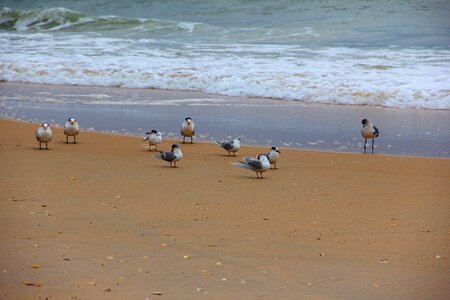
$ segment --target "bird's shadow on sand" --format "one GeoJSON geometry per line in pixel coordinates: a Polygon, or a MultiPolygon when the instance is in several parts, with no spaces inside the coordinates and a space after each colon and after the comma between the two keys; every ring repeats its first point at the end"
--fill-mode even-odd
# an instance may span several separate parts
{"type": "Polygon", "coordinates": [[[44,145],[41,150],[39,147],[39,145],[35,146],[26,146],[16,147],[19,148],[27,150],[36,151],[34,150],[43,151],[48,151],[52,150],[54,151],[58,151],[60,150],[52,147],[48,147],[48,149],[46,149],[44,145]]]}
{"type": "Polygon", "coordinates": [[[154,167],[162,169],[178,169],[183,168],[179,166],[175,167],[171,167],[168,165],[158,165],[154,166],[154,167]]]}
{"type": "Polygon", "coordinates": [[[215,153],[214,156],[219,157],[223,157],[221,158],[226,157],[232,159],[242,159],[242,157],[236,156],[230,156],[227,154],[223,154],[215,153]]]}
{"type": "Polygon", "coordinates": [[[255,176],[236,175],[232,175],[234,176],[230,176],[233,178],[243,180],[243,179],[246,180],[256,180],[256,181],[268,179],[269,177],[258,178],[255,176]]]}
{"type": "Polygon", "coordinates": [[[151,151],[147,149],[141,149],[136,151],[138,151],[138,152],[151,154],[151,155],[155,154],[154,155],[163,153],[164,151],[157,150],[153,150],[151,151]]]}
{"type": "Polygon", "coordinates": [[[56,141],[53,143],[58,144],[64,145],[62,144],[69,145],[75,145],[79,144],[79,142],[73,143],[75,142],[70,142],[68,143],[64,141],[56,141]]]}

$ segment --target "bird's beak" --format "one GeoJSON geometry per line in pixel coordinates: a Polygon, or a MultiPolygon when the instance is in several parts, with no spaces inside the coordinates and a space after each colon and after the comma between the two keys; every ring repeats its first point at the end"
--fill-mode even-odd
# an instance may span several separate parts
{"type": "Polygon", "coordinates": [[[147,132],[144,134],[150,134],[152,132],[147,132]]]}
{"type": "Polygon", "coordinates": [[[281,153],[279,150],[276,150],[276,152],[281,153]]]}

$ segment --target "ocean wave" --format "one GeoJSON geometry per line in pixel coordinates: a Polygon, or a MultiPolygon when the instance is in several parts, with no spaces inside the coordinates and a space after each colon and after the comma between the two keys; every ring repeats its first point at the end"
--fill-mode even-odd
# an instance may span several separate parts
{"type": "Polygon", "coordinates": [[[62,25],[75,23],[86,16],[79,13],[65,8],[53,8],[41,10],[25,10],[11,9],[6,7],[0,10],[0,29],[5,30],[15,30],[19,31],[34,30],[49,30],[60,27],[62,25]]]}
{"type": "Polygon", "coordinates": [[[52,8],[40,10],[25,10],[11,9],[6,7],[0,10],[0,30],[17,31],[57,31],[61,30],[68,31],[86,31],[93,30],[97,31],[108,30],[124,30],[128,28],[138,31],[149,31],[166,30],[192,32],[198,26],[204,25],[200,23],[181,22],[168,20],[137,18],[127,18],[115,16],[89,16],[82,13],[65,8],[52,8]]]}
{"type": "Polygon", "coordinates": [[[11,9],[6,7],[0,10],[0,30],[15,32],[41,33],[50,32],[78,33],[83,32],[94,32],[101,36],[125,36],[138,39],[147,38],[164,38],[188,41],[193,39],[198,40],[231,43],[237,41],[251,43],[289,43],[310,40],[321,36],[310,27],[290,28],[281,29],[249,27],[224,27],[198,22],[189,22],[177,20],[167,20],[151,18],[128,18],[111,15],[91,16],[65,8],[51,8],[39,10],[25,10],[11,9]]]}

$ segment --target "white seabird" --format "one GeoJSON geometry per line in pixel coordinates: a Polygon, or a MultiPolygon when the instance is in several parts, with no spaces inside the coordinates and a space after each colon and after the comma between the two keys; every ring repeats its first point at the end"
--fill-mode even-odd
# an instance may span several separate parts
{"type": "Polygon", "coordinates": [[[73,143],[76,143],[76,137],[79,133],[79,126],[75,118],[71,117],[66,122],[64,128],[64,133],[66,136],[66,143],[69,143],[69,136],[72,136],[73,138],[73,143]]]}
{"type": "Polygon", "coordinates": [[[270,169],[270,164],[268,159],[266,155],[265,154],[261,154],[257,157],[259,158],[248,157],[244,157],[242,162],[237,162],[231,163],[231,164],[241,168],[248,169],[253,171],[256,172],[257,178],[263,178],[263,177],[262,173],[265,172],[270,169]],[[261,177],[258,177],[260,173],[261,177]]]}
{"type": "Polygon", "coordinates": [[[52,131],[50,128],[49,124],[44,122],[42,125],[35,130],[35,134],[36,138],[39,143],[39,149],[43,149],[41,147],[41,143],[45,143],[46,147],[45,149],[48,149],[47,143],[51,141],[52,139],[52,131]]]}
{"type": "Polygon", "coordinates": [[[182,159],[183,158],[183,154],[180,149],[180,146],[177,144],[173,144],[172,147],[172,151],[162,152],[160,154],[153,156],[156,158],[161,159],[170,163],[170,167],[175,167],[176,169],[176,162],[182,159]]]}
{"type": "Polygon", "coordinates": [[[374,139],[379,136],[379,132],[378,128],[371,123],[368,119],[363,119],[362,122],[363,126],[361,130],[361,134],[364,139],[365,137],[364,149],[364,153],[366,153],[366,149],[367,139],[370,138],[372,139],[372,154],[374,150],[374,139]]]}
{"type": "Polygon", "coordinates": [[[157,146],[162,140],[162,134],[155,130],[151,130],[151,131],[146,133],[147,136],[142,140],[144,141],[148,141],[149,147],[149,151],[152,151],[153,149],[157,150],[157,146]]]}
{"type": "Polygon", "coordinates": [[[234,156],[236,156],[236,152],[238,152],[240,148],[240,138],[235,138],[233,141],[221,142],[216,141],[216,145],[217,144],[221,147],[227,151],[229,156],[230,156],[232,152],[234,156]]]}
{"type": "Polygon", "coordinates": [[[183,143],[185,143],[185,139],[186,137],[190,137],[191,141],[191,145],[193,142],[193,137],[195,134],[195,123],[193,122],[191,117],[186,117],[181,126],[181,134],[183,137],[183,143]]]}
{"type": "Polygon", "coordinates": [[[279,150],[277,147],[273,146],[270,152],[265,154],[266,155],[268,159],[270,164],[274,164],[274,169],[277,169],[276,164],[279,158],[280,151],[279,150]]]}

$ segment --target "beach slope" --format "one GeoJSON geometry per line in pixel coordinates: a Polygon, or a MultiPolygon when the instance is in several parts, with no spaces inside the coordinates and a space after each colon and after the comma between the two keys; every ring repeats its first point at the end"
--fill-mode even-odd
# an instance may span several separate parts
{"type": "MultiPolygon", "coordinates": [[[[254,156],[269,149],[242,146],[238,158],[230,157],[217,145],[203,143],[180,145],[185,157],[172,169],[168,163],[155,159],[138,137],[81,132],[76,144],[66,144],[62,129],[53,128],[54,137],[47,150],[39,150],[33,133],[38,124],[0,120],[0,224],[1,228],[0,261],[0,299],[7,299],[212,299],[444,299],[450,297],[450,160],[373,155],[328,153],[282,149],[278,169],[266,172],[263,179],[257,179],[253,172],[233,167],[230,163],[248,155],[254,156]]],[[[165,141],[157,148],[168,150],[172,142],[165,141]]]]}

